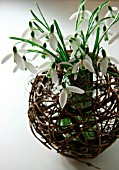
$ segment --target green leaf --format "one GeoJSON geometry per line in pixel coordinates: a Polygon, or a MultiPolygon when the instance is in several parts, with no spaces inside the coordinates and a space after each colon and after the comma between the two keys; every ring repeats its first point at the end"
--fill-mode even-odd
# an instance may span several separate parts
{"type": "Polygon", "coordinates": [[[39,11],[42,18],[48,29],[50,32],[50,28],[42,12],[37,2],[36,5],[39,11]]]}
{"type": "Polygon", "coordinates": [[[26,51],[31,52],[39,53],[45,55],[46,55],[46,53],[42,51],[31,49],[29,49],[26,51]]]}
{"type": "Polygon", "coordinates": [[[36,46],[42,49],[53,56],[58,62],[61,62],[59,58],[52,52],[48,50],[48,49],[43,46],[32,41],[27,39],[15,37],[8,37],[11,39],[15,40],[19,40],[23,42],[26,42],[32,45],[32,46],[36,46]]]}
{"type": "Polygon", "coordinates": [[[96,37],[93,51],[93,55],[94,57],[97,51],[98,54],[99,48],[99,43],[100,31],[100,27],[98,25],[96,33],[96,37]]]}
{"type": "Polygon", "coordinates": [[[44,31],[36,22],[33,22],[34,24],[41,33],[45,32],[44,31]]]}
{"type": "Polygon", "coordinates": [[[82,0],[80,4],[79,5],[78,10],[78,14],[76,20],[76,25],[75,30],[77,31],[79,27],[79,26],[84,19],[83,14],[81,20],[79,22],[79,17],[81,10],[82,12],[82,8],[83,8],[86,1],[87,0],[82,0]]]}
{"type": "Polygon", "coordinates": [[[101,42],[104,37],[106,33],[107,35],[107,33],[111,27],[119,21],[119,14],[118,12],[116,16],[110,25],[107,29],[103,34],[99,41],[100,44],[101,42]]]}
{"type": "Polygon", "coordinates": [[[56,28],[58,36],[60,40],[62,45],[63,45],[63,49],[65,56],[65,61],[68,61],[69,57],[68,58],[68,53],[67,53],[64,41],[63,37],[57,22],[58,21],[54,20],[54,24],[56,28]]]}
{"type": "Polygon", "coordinates": [[[30,10],[30,11],[34,18],[36,20],[44,27],[49,31],[49,28],[36,16],[32,10],[30,10]]]}
{"type": "Polygon", "coordinates": [[[96,21],[97,16],[98,16],[101,11],[109,2],[110,1],[105,2],[94,10],[91,15],[88,23],[88,27],[86,35],[86,42],[87,40],[93,31],[97,26],[99,24],[99,20],[94,26],[94,24],[96,21]]]}

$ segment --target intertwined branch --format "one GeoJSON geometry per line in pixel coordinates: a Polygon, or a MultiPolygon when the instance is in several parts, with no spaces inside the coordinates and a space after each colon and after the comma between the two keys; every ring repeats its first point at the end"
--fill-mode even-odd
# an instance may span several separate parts
{"type": "Polygon", "coordinates": [[[119,72],[115,66],[110,65],[107,72],[113,72],[113,75],[107,73],[106,75],[102,76],[98,70],[94,77],[88,75],[88,71],[86,74],[74,81],[73,77],[69,77],[72,84],[78,87],[83,87],[88,90],[86,90],[85,94],[81,95],[75,93],[69,98],[67,103],[63,109],[60,107],[58,95],[53,87],[52,81],[44,75],[36,76],[35,80],[32,81],[32,88],[30,93],[29,102],[29,106],[28,115],[30,122],[30,126],[34,135],[40,140],[40,142],[50,149],[53,148],[59,153],[65,156],[78,160],[83,159],[94,158],[102,152],[112,144],[118,138],[119,132],[119,76],[114,76],[114,75],[119,75],[119,72]]]}

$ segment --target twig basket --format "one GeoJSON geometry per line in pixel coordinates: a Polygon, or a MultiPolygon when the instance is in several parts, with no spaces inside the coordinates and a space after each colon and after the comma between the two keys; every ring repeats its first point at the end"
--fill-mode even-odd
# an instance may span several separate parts
{"type": "MultiPolygon", "coordinates": [[[[67,103],[63,109],[60,107],[58,95],[53,86],[51,79],[46,77],[46,75],[35,76],[37,77],[32,81],[32,88],[30,93],[29,102],[29,106],[28,115],[31,129],[33,133],[44,145],[50,149],[54,149],[60,154],[77,160],[84,159],[94,158],[115,142],[118,137],[119,133],[119,76],[114,76],[119,75],[119,71],[112,63],[108,69],[109,72],[103,76],[98,71],[94,77],[87,78],[89,72],[87,72],[75,81],[73,77],[70,77],[70,80],[74,86],[80,87],[87,87],[87,92],[80,97],[75,93],[68,99],[67,103]],[[110,72],[114,74],[113,75],[108,73],[110,72]]],[[[59,75],[60,78],[60,72],[59,75]]]]}

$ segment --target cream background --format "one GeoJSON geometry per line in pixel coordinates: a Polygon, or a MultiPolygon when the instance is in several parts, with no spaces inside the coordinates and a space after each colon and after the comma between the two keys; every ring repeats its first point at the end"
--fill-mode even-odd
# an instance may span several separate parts
{"type": "MultiPolygon", "coordinates": [[[[32,134],[30,130],[27,116],[28,100],[28,91],[26,90],[29,79],[30,74],[19,71],[15,74],[12,73],[13,67],[12,61],[10,61],[4,65],[0,65],[0,170],[52,170],[89,170],[93,168],[87,166],[79,162],[68,159],[61,156],[54,151],[50,151],[39,143],[32,134]]],[[[20,36],[21,34],[27,26],[29,21],[31,17],[29,10],[31,8],[36,10],[35,5],[33,0],[1,0],[0,3],[0,60],[7,54],[11,52],[14,41],[8,39],[9,36],[20,36]]],[[[73,22],[68,21],[69,16],[75,11],[77,10],[77,5],[79,4],[79,0],[37,0],[43,12],[50,23],[52,23],[52,19],[56,18],[60,24],[62,28],[63,33],[66,34],[72,33],[73,29],[73,22]]],[[[112,146],[96,158],[89,161],[103,170],[119,170],[119,141],[117,140],[112,146]]],[[[119,59],[119,41],[110,46],[107,46],[107,50],[109,54],[115,56],[119,59]]],[[[87,0],[87,9],[93,10],[97,5],[101,4],[102,0],[87,0]]],[[[110,0],[112,5],[119,6],[119,1],[110,0]]]]}

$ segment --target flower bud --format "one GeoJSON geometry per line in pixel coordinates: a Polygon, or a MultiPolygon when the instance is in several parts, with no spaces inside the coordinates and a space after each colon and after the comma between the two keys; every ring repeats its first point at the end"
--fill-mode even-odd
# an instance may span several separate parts
{"type": "Polygon", "coordinates": [[[13,52],[16,53],[17,53],[17,49],[15,45],[13,48],[13,52]]]}
{"type": "Polygon", "coordinates": [[[32,28],[32,22],[30,20],[29,25],[29,27],[32,28]]]}
{"type": "Polygon", "coordinates": [[[50,33],[54,33],[54,25],[52,24],[50,28],[50,33]]]}
{"type": "Polygon", "coordinates": [[[103,48],[102,51],[102,55],[104,59],[106,56],[106,52],[103,48]]]}

